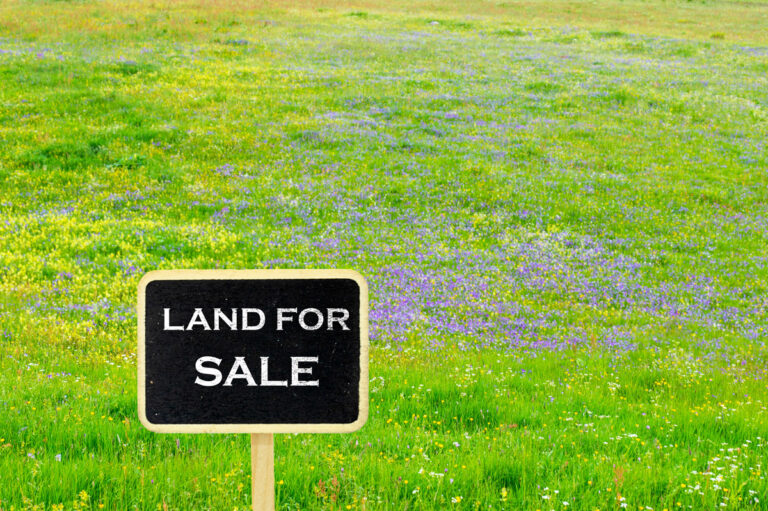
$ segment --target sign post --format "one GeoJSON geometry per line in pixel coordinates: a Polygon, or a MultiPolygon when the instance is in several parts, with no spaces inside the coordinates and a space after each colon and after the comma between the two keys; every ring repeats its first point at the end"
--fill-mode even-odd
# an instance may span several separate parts
{"type": "Polygon", "coordinates": [[[160,433],[251,433],[253,510],[274,510],[274,433],[315,433],[352,432],[363,426],[368,416],[368,292],[364,277],[350,270],[168,270],[146,273],[138,286],[138,409],[140,421],[149,430],[160,433]]]}
{"type": "Polygon", "coordinates": [[[251,457],[252,479],[252,495],[253,511],[274,511],[274,448],[273,435],[270,433],[257,433],[251,435],[251,457]]]}

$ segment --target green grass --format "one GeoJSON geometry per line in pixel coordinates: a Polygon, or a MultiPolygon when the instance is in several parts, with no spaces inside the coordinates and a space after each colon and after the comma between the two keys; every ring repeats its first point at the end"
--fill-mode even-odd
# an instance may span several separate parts
{"type": "Polygon", "coordinates": [[[143,272],[166,268],[355,268],[366,276],[371,288],[371,417],[361,432],[343,435],[276,435],[276,469],[278,509],[768,509],[768,332],[768,80],[768,6],[759,2],[489,2],[245,4],[12,0],[0,6],[0,510],[107,509],[249,509],[250,471],[247,435],[154,435],[139,425],[136,407],[136,286],[143,272]]]}

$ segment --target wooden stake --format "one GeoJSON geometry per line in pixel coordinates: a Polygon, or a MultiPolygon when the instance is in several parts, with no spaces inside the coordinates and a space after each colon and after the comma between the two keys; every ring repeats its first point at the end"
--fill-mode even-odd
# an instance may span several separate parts
{"type": "Polygon", "coordinates": [[[269,433],[265,434],[251,434],[252,490],[252,499],[253,511],[274,511],[275,507],[274,496],[274,451],[273,434],[269,433]]]}

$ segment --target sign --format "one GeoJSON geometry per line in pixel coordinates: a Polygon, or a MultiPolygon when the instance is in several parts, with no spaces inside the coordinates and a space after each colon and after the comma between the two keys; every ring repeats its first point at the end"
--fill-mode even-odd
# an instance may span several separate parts
{"type": "Polygon", "coordinates": [[[368,410],[368,286],[361,275],[351,270],[172,270],[148,272],[138,286],[138,400],[140,421],[151,431],[189,433],[270,433],[349,432],[359,429],[366,422],[368,410]]]}

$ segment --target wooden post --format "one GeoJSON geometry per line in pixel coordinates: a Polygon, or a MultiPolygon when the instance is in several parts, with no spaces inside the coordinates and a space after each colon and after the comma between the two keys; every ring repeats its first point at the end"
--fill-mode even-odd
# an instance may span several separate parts
{"type": "Polygon", "coordinates": [[[274,511],[275,507],[274,494],[274,451],[273,434],[269,433],[265,434],[251,434],[252,490],[252,501],[253,511],[274,511]]]}

